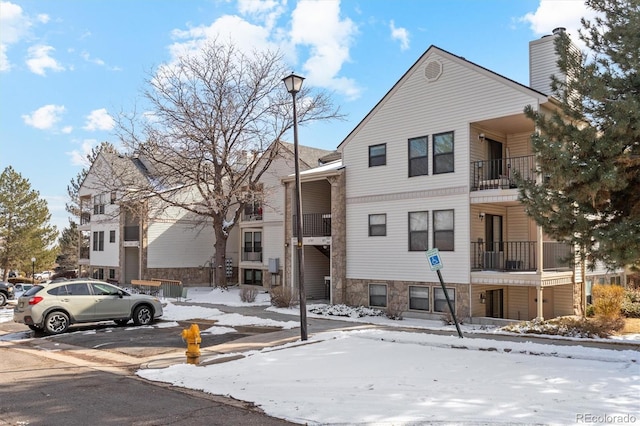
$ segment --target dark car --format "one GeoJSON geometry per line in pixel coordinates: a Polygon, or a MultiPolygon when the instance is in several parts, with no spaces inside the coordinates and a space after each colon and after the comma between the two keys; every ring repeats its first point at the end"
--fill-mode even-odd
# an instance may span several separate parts
{"type": "Polygon", "coordinates": [[[13,284],[1,281],[0,282],[0,306],[4,306],[7,302],[9,300],[10,300],[14,299],[14,294],[15,292],[13,284]]]}
{"type": "Polygon", "coordinates": [[[56,280],[62,278],[71,279],[78,278],[76,270],[64,270],[66,271],[61,271],[57,272],[50,277],[51,281],[56,280]]]}

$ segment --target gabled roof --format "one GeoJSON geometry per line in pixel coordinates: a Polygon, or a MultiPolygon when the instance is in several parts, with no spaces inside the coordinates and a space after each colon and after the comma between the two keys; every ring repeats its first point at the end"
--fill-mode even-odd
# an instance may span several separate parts
{"type": "Polygon", "coordinates": [[[455,62],[476,72],[482,73],[505,85],[527,94],[533,97],[539,98],[540,103],[544,103],[550,100],[549,96],[488,69],[465,59],[465,58],[451,53],[432,44],[420,57],[402,76],[383,97],[367,114],[343,140],[338,146],[338,150],[368,121],[407,79],[432,54],[437,53],[455,62]]]}

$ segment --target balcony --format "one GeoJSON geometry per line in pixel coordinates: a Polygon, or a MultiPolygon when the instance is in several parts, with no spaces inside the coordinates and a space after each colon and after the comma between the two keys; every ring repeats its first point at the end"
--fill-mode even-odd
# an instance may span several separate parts
{"type": "Polygon", "coordinates": [[[513,157],[491,160],[487,160],[475,161],[471,163],[471,190],[474,191],[494,189],[511,189],[516,188],[515,177],[516,172],[529,181],[535,179],[535,158],[532,154],[531,156],[513,157]]]}
{"type": "MultiPolygon", "coordinates": [[[[331,236],[331,213],[314,213],[312,214],[303,214],[303,218],[302,227],[303,237],[312,237],[331,236]]],[[[293,236],[297,237],[298,224],[297,215],[293,215],[293,236]]]]}
{"type": "MultiPolygon", "coordinates": [[[[537,270],[538,265],[536,241],[502,241],[493,243],[471,242],[471,270],[479,271],[525,272],[537,270]]],[[[543,271],[553,271],[570,270],[572,266],[573,252],[571,245],[560,242],[543,242],[543,271]]]]}
{"type": "Polygon", "coordinates": [[[242,261],[248,261],[261,262],[262,260],[262,251],[249,251],[245,250],[242,254],[242,261]]]}
{"type": "Polygon", "coordinates": [[[139,227],[138,225],[135,225],[131,226],[124,226],[124,241],[138,241],[140,240],[139,235],[139,227]]]}
{"type": "Polygon", "coordinates": [[[91,213],[87,212],[82,212],[80,218],[80,225],[85,225],[90,223],[91,221],[91,213]]]}
{"type": "Polygon", "coordinates": [[[243,212],[242,219],[244,221],[263,221],[263,210],[261,206],[257,205],[249,205],[245,207],[243,212]]]}
{"type": "Polygon", "coordinates": [[[90,259],[90,248],[88,247],[82,247],[80,248],[79,257],[81,259],[90,259]]]}

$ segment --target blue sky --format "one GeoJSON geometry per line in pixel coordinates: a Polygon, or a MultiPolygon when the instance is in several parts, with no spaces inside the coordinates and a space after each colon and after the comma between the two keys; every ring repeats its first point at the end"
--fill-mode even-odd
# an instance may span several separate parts
{"type": "Polygon", "coordinates": [[[177,54],[217,35],[231,38],[238,47],[276,48],[282,51],[292,71],[306,77],[304,84],[331,92],[333,101],[347,116],[347,120],[299,128],[300,144],[333,150],[429,46],[435,45],[521,83],[528,84],[528,42],[551,32],[555,27],[564,27],[575,37],[582,16],[590,16],[583,2],[579,0],[312,0],[305,1],[259,0],[90,0],[13,1],[0,1],[0,171],[11,165],[47,200],[53,223],[61,230],[69,225],[64,206],[68,199],[66,187],[84,167],[85,154],[103,140],[117,144],[112,117],[123,111],[131,111],[145,86],[144,81],[157,66],[174,60],[177,54]]]}

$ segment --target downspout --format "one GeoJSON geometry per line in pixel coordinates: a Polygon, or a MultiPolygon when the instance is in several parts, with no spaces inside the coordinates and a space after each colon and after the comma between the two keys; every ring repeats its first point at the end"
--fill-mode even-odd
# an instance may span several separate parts
{"type": "MultiPolygon", "coordinates": [[[[542,280],[544,267],[543,262],[544,249],[543,242],[543,232],[542,227],[538,224],[536,224],[536,228],[537,240],[536,244],[537,258],[538,260],[536,273],[538,277],[536,288],[536,318],[540,320],[544,320],[543,313],[543,295],[542,280]]],[[[539,174],[536,178],[536,184],[541,186],[543,177],[539,174]]],[[[537,111],[540,112],[540,103],[538,100],[537,107],[537,111]]],[[[538,158],[536,158],[536,170],[538,167],[538,158]]],[[[539,131],[538,130],[536,125],[535,131],[539,131]]]]}

